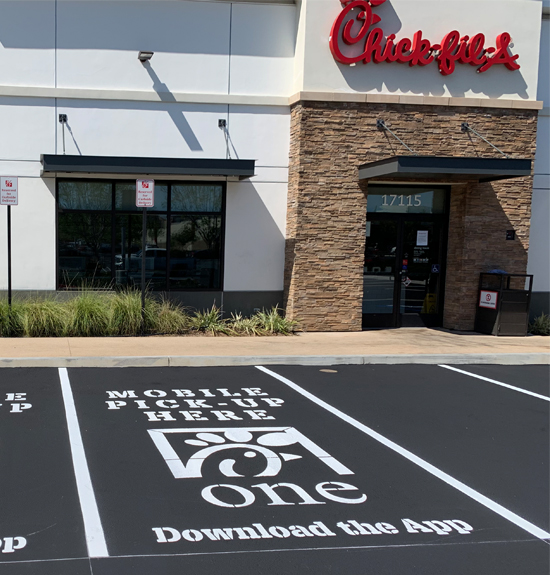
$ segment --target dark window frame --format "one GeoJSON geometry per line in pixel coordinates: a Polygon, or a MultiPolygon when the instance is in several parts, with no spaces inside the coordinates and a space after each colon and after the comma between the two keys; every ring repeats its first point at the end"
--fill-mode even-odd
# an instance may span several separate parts
{"type": "MultiPolygon", "coordinates": [[[[158,216],[166,215],[167,224],[167,242],[166,283],[165,288],[157,291],[162,292],[218,292],[223,291],[224,281],[226,209],[227,181],[183,180],[160,180],[155,180],[155,184],[168,186],[167,210],[159,211],[150,211],[147,215],[158,216]],[[172,215],[179,215],[187,217],[216,216],[221,218],[220,235],[220,287],[214,288],[172,289],[169,281],[171,238],[170,227],[172,215]],[[222,193],[221,212],[190,212],[178,211],[172,212],[171,205],[172,185],[182,185],[182,184],[202,186],[204,185],[221,186],[222,193]]],[[[114,290],[115,271],[116,217],[127,215],[140,215],[141,210],[116,210],[115,187],[117,183],[135,183],[135,179],[85,178],[56,178],[56,188],[55,193],[56,205],[55,230],[56,252],[56,291],[75,291],[80,288],[60,288],[60,277],[59,214],[66,213],[110,214],[111,218],[111,279],[112,285],[109,289],[114,290]],[[111,185],[111,210],[69,209],[59,207],[59,185],[63,182],[86,182],[107,183],[111,185]]]]}

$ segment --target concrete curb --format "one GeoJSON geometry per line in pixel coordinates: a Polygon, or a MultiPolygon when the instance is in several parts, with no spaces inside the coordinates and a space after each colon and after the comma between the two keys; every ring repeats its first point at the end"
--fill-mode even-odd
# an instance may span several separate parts
{"type": "Polygon", "coordinates": [[[449,354],[379,355],[299,356],[165,356],[143,357],[101,357],[17,358],[0,358],[0,368],[61,367],[166,367],[186,366],[191,367],[214,366],[286,365],[318,366],[341,365],[389,364],[489,364],[512,365],[550,365],[550,353],[489,353],[487,354],[449,354]]]}

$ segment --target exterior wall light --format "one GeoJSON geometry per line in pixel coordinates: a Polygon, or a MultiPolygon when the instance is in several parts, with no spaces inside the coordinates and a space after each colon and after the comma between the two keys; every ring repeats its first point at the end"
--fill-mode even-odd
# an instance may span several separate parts
{"type": "Polygon", "coordinates": [[[153,56],[154,52],[150,51],[139,51],[138,58],[143,64],[147,61],[151,60],[152,56],[153,56]]]}

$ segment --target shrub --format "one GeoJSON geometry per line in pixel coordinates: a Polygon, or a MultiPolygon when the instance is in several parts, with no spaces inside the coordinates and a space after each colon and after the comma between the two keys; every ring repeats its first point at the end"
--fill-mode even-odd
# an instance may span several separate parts
{"type": "Polygon", "coordinates": [[[530,324],[529,329],[530,333],[534,335],[541,335],[546,336],[550,335],[550,315],[542,314],[534,319],[533,323],[530,324]]]}
{"type": "Polygon", "coordinates": [[[253,317],[257,317],[258,322],[261,327],[266,333],[271,334],[289,335],[299,330],[298,329],[299,322],[295,320],[290,320],[282,315],[282,311],[276,306],[268,311],[262,310],[261,312],[257,312],[253,317]]]}
{"type": "Polygon", "coordinates": [[[226,320],[221,319],[221,310],[217,307],[214,304],[210,310],[198,311],[191,317],[189,322],[191,329],[207,333],[211,333],[212,335],[229,334],[231,331],[226,320]]]}
{"type": "Polygon", "coordinates": [[[78,337],[98,337],[107,335],[109,333],[110,319],[111,314],[110,297],[104,294],[100,295],[91,291],[85,292],[66,303],[69,313],[69,322],[66,335],[78,337]]]}
{"type": "Polygon", "coordinates": [[[21,308],[23,335],[26,337],[61,337],[66,335],[70,316],[67,306],[53,300],[44,300],[42,301],[30,301],[20,304],[21,308]]]}
{"type": "Polygon", "coordinates": [[[241,335],[256,336],[267,335],[257,314],[249,318],[244,317],[239,313],[237,314],[232,314],[230,321],[229,319],[230,332],[235,335],[241,335]]]}

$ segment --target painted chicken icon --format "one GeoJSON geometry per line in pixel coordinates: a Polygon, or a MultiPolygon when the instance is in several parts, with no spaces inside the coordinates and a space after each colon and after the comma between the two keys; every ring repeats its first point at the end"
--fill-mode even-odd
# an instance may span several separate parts
{"type": "Polygon", "coordinates": [[[218,468],[218,473],[226,477],[246,477],[236,469],[238,458],[241,469],[243,465],[243,458],[254,464],[253,477],[273,477],[278,475],[283,467],[284,463],[302,459],[302,455],[295,452],[299,445],[307,453],[315,457],[340,475],[352,475],[354,473],[293,427],[279,428],[227,428],[163,429],[149,430],[150,436],[166,462],[174,477],[179,479],[202,478],[205,462],[211,458],[215,458],[218,468]]]}

